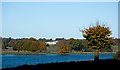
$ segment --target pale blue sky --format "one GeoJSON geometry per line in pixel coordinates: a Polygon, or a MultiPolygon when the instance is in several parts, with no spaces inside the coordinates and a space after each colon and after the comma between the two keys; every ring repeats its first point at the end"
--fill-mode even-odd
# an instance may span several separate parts
{"type": "Polygon", "coordinates": [[[118,2],[120,0],[0,0],[3,2],[118,2]]]}
{"type": "Polygon", "coordinates": [[[9,3],[5,2],[3,3],[2,4],[2,18],[3,22],[2,27],[2,36],[5,37],[21,38],[26,37],[45,38],[52,38],[54,39],[59,37],[70,38],[82,38],[82,34],[79,31],[79,29],[84,29],[84,27],[87,27],[91,25],[94,25],[97,20],[98,20],[102,23],[105,23],[111,28],[113,37],[118,37],[118,6],[117,2],[70,2],[72,3],[66,2],[29,2],[21,3],[23,2],[7,2],[9,3]]]}
{"type": "Polygon", "coordinates": [[[0,37],[2,37],[2,3],[0,1],[0,37]]]}

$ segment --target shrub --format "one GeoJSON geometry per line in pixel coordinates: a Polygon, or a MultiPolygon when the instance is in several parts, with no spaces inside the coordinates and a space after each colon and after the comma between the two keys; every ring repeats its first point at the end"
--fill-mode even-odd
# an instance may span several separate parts
{"type": "Polygon", "coordinates": [[[118,60],[120,60],[120,51],[119,51],[115,54],[114,58],[118,60]]]}

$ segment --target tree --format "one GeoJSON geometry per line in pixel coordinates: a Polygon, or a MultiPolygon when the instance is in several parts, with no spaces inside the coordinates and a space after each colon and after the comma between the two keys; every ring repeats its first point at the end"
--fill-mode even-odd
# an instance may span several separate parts
{"type": "Polygon", "coordinates": [[[32,51],[36,52],[38,50],[37,46],[38,48],[38,41],[32,41],[32,44],[30,45],[31,47],[30,46],[31,50],[32,51]]]}
{"type": "Polygon", "coordinates": [[[17,50],[19,52],[21,49],[22,51],[23,42],[24,41],[20,40],[19,41],[18,40],[13,48],[13,50],[17,50]]]}
{"type": "Polygon", "coordinates": [[[37,51],[38,49],[41,53],[42,50],[46,50],[47,48],[46,47],[46,43],[44,42],[39,42],[38,48],[37,51]]]}
{"type": "Polygon", "coordinates": [[[10,47],[14,47],[16,42],[17,41],[11,40],[12,41],[8,42],[8,46],[10,47]]]}
{"type": "Polygon", "coordinates": [[[64,40],[64,38],[56,38],[55,40],[57,41],[64,40]]]}
{"type": "Polygon", "coordinates": [[[72,49],[70,50],[81,51],[83,50],[85,46],[83,44],[82,40],[76,39],[71,38],[71,39],[68,40],[70,48],[72,49]]]}
{"type": "Polygon", "coordinates": [[[68,45],[68,42],[63,40],[61,42],[60,40],[57,44],[59,53],[60,52],[61,53],[67,53],[70,49],[68,45]]]}
{"type": "Polygon", "coordinates": [[[101,24],[97,23],[96,26],[92,26],[83,30],[80,31],[83,33],[83,37],[87,39],[85,40],[88,42],[86,42],[89,47],[93,49],[94,49],[94,60],[99,60],[99,50],[103,48],[109,47],[114,44],[113,38],[111,37],[110,37],[112,33],[111,32],[110,28],[104,25],[99,25],[101,24]]]}
{"type": "Polygon", "coordinates": [[[44,38],[39,38],[41,39],[37,39],[42,42],[46,42],[46,39],[44,38]]]}
{"type": "Polygon", "coordinates": [[[2,38],[2,44],[3,42],[2,49],[7,49],[8,45],[8,42],[10,42],[11,38],[2,38]]]}
{"type": "Polygon", "coordinates": [[[118,51],[114,56],[115,59],[120,60],[120,51],[118,51]]]}

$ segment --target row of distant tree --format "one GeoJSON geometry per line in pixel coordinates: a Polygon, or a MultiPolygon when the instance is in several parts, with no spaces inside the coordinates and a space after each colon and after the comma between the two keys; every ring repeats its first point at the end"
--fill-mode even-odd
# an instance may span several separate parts
{"type": "MultiPolygon", "coordinates": [[[[116,44],[119,48],[118,44],[120,43],[120,39],[114,39],[112,36],[111,38],[112,32],[109,27],[103,24],[101,24],[103,25],[99,24],[99,21],[98,23],[97,21],[95,26],[90,26],[90,27],[83,29],[85,30],[80,30],[80,31],[85,39],[86,40],[82,39],[76,39],[70,38],[72,39],[67,39],[67,40],[63,38],[61,39],[55,39],[59,41],[57,42],[56,46],[58,47],[56,50],[61,53],[65,53],[73,51],[88,51],[89,48],[91,51],[94,50],[94,60],[99,60],[99,51],[104,51],[109,52],[107,51],[111,52],[112,50],[112,46],[113,48],[116,44]]],[[[5,50],[7,46],[13,47],[13,50],[24,51],[40,51],[40,52],[44,50],[48,50],[47,47],[50,46],[46,44],[46,41],[52,41],[52,39],[48,40],[44,39],[38,39],[38,40],[34,38],[25,39],[27,38],[19,39],[14,39],[12,40],[11,38],[5,39],[3,38],[3,47],[5,50]]]]}
{"type": "Polygon", "coordinates": [[[46,44],[44,40],[42,41],[41,39],[41,41],[34,38],[26,38],[18,39],[14,39],[10,37],[11,38],[2,38],[3,46],[2,44],[2,49],[6,49],[10,47],[14,48],[13,49],[13,50],[22,51],[39,51],[46,50],[46,44]]]}
{"type": "MultiPolygon", "coordinates": [[[[68,39],[60,38],[56,38],[55,40],[42,38],[38,39],[32,38],[28,38],[14,39],[10,37],[8,38],[2,38],[2,44],[3,42],[2,47],[2,49],[6,49],[10,47],[14,48],[13,49],[13,50],[20,51],[29,51],[40,52],[49,50],[47,48],[47,47],[51,46],[47,44],[44,42],[53,41],[58,41],[56,45],[52,45],[55,46],[57,47],[56,51],[63,53],[77,51],[85,51],[83,52],[87,51],[91,51],[93,50],[86,45],[86,40],[84,39],[76,39],[72,38],[68,39]]],[[[112,50],[110,47],[108,48],[101,49],[101,51],[112,51],[112,50]]],[[[117,39],[113,39],[116,41],[117,43],[117,39]]]]}

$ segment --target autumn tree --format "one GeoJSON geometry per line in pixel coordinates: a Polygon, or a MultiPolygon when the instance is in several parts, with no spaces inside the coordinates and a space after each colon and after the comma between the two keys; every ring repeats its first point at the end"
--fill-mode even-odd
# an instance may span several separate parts
{"type": "Polygon", "coordinates": [[[47,48],[46,47],[46,43],[44,42],[39,42],[39,44],[37,50],[39,50],[41,53],[42,50],[46,50],[47,48]]]}
{"type": "Polygon", "coordinates": [[[13,48],[13,50],[24,51],[35,51],[36,53],[38,45],[38,40],[34,39],[36,38],[31,38],[27,39],[28,38],[24,39],[18,40],[13,48]]]}
{"type": "Polygon", "coordinates": [[[17,41],[12,41],[8,42],[8,44],[9,47],[14,47],[14,46],[16,42],[17,41]]]}
{"type": "Polygon", "coordinates": [[[86,38],[86,42],[87,40],[86,44],[91,48],[94,49],[94,60],[99,60],[99,50],[103,48],[109,47],[114,44],[113,38],[111,37],[110,37],[112,33],[111,32],[110,28],[105,25],[101,25],[98,23],[97,22],[96,26],[90,26],[90,27],[80,31],[83,33],[83,37],[86,38]]]}
{"type": "Polygon", "coordinates": [[[2,40],[3,46],[2,44],[2,49],[7,49],[7,47],[9,47],[8,43],[10,42],[12,38],[10,37],[8,38],[2,38],[2,40]]]}
{"type": "Polygon", "coordinates": [[[19,52],[21,49],[22,51],[23,42],[24,41],[20,40],[19,41],[18,40],[13,48],[13,50],[17,50],[19,52]]]}
{"type": "Polygon", "coordinates": [[[63,41],[59,41],[57,44],[59,53],[60,52],[61,53],[65,53],[69,52],[70,49],[67,41],[61,40],[63,41]]]}

